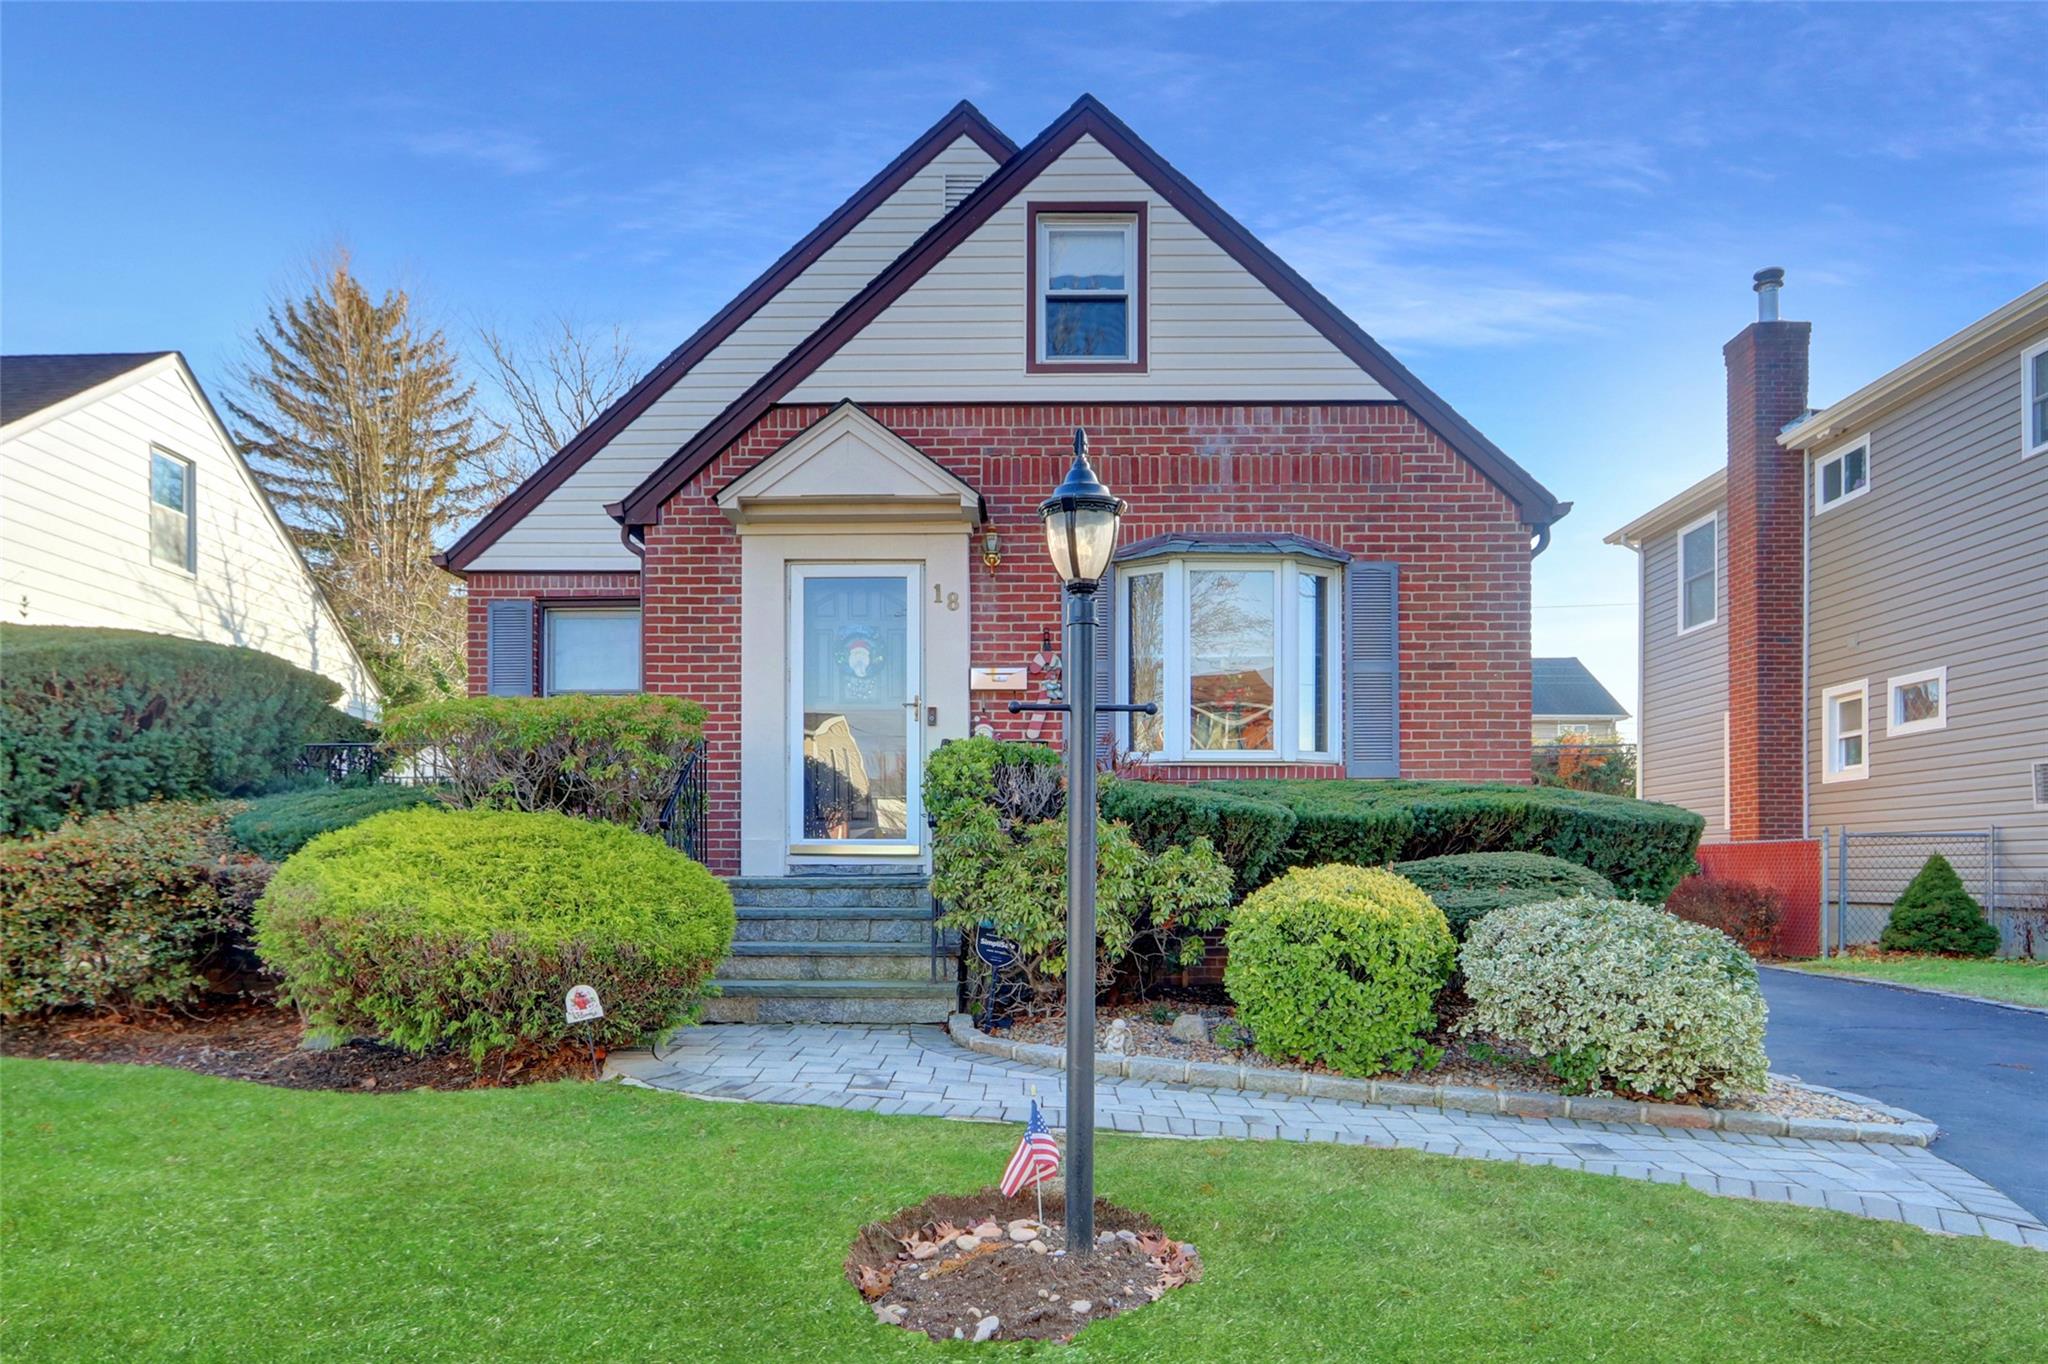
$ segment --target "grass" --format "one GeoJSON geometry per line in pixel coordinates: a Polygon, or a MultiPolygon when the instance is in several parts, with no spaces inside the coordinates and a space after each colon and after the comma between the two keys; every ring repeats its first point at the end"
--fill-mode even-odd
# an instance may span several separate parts
{"type": "Polygon", "coordinates": [[[1998,958],[1972,959],[1910,954],[1837,957],[1792,963],[1801,970],[1893,981],[2037,1007],[2048,1007],[2048,962],[1998,958]]]}
{"type": "Polygon", "coordinates": [[[911,1360],[1046,1357],[1075,1361],[1386,1359],[2011,1361],[2048,1359],[2048,1254],[1819,1212],[1709,1197],[1690,1190],[1555,1170],[1332,1146],[1104,1139],[1098,1152],[1101,1189],[1201,1246],[1208,1277],[1155,1306],[1087,1329],[1071,1347],[940,1345],[876,1324],[840,1273],[857,1227],[940,1190],[968,1191],[994,1181],[1017,1133],[1010,1128],[820,1110],[704,1103],[620,1086],[561,1084],[491,1092],[378,1095],[293,1092],[167,1070],[0,1060],[5,1095],[2,1358],[38,1360],[911,1360]]]}

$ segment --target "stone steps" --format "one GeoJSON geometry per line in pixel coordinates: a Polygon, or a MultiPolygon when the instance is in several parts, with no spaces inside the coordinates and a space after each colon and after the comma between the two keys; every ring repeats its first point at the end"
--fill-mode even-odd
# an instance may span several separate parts
{"type": "Polygon", "coordinates": [[[955,1005],[954,963],[949,953],[939,964],[942,979],[931,979],[930,939],[932,903],[926,879],[920,875],[802,875],[729,879],[736,906],[735,943],[714,982],[722,994],[706,1003],[706,1022],[789,1023],[805,1022],[902,1023],[942,1021],[955,1005]]]}

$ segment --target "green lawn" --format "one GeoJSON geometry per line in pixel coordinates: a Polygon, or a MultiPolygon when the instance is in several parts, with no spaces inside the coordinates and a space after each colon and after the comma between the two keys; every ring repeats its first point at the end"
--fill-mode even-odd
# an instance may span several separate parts
{"type": "Polygon", "coordinates": [[[2048,1254],[1830,1214],[1709,1197],[1683,1188],[1403,1152],[1259,1143],[1104,1140],[1100,1187],[1201,1246],[1208,1278],[1153,1307],[1087,1329],[1071,1347],[939,1345],[877,1324],[840,1275],[856,1227],[938,1190],[970,1190],[995,1179],[1017,1131],[985,1125],[701,1102],[618,1086],[562,1084],[496,1092],[381,1095],[293,1092],[163,1070],[4,1060],[4,1289],[0,1357],[46,1363],[75,1360],[829,1360],[1046,1357],[1067,1360],[1967,1360],[1974,1364],[2048,1358],[2048,1254]]]}
{"type": "Polygon", "coordinates": [[[1965,959],[1923,955],[1854,956],[1790,963],[1803,970],[1894,981],[2038,1007],[2048,1007],[2048,962],[2007,959],[1965,959]]]}

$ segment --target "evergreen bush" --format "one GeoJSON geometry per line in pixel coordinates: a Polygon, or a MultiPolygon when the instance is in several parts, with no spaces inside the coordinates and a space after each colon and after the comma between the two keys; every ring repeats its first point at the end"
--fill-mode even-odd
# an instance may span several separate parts
{"type": "Polygon", "coordinates": [[[1894,905],[1878,944],[1883,950],[1977,957],[1989,957],[1998,951],[2001,936],[1963,884],[1950,862],[1939,853],[1931,855],[1894,905]]]}
{"type": "Polygon", "coordinates": [[[271,862],[282,862],[319,834],[348,826],[385,811],[435,802],[435,794],[429,789],[391,784],[356,786],[324,786],[303,790],[286,792],[252,801],[229,821],[228,829],[236,844],[271,862]]]}
{"type": "Polygon", "coordinates": [[[1520,852],[1493,852],[1450,855],[1394,864],[1392,870],[1419,886],[1444,914],[1455,935],[1462,941],[1476,922],[1490,912],[1505,907],[1587,895],[1616,899],[1615,888],[1602,876],[1578,864],[1541,854],[1520,852]]]}

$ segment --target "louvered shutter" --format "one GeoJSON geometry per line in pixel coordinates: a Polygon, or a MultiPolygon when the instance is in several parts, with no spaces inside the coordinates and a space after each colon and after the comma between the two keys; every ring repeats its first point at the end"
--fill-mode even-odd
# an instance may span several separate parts
{"type": "Polygon", "coordinates": [[[1347,655],[1345,703],[1346,775],[1359,778],[1390,778],[1399,777],[1399,672],[1398,565],[1387,563],[1352,562],[1346,569],[1346,639],[1347,655]]]}
{"type": "MultiPolygon", "coordinates": [[[[1096,703],[1101,704],[1124,701],[1129,698],[1116,695],[1114,681],[1117,575],[1112,566],[1106,573],[1095,596],[1097,625],[1093,663],[1096,703]]],[[[1099,712],[1097,718],[1098,752],[1106,757],[1116,750],[1117,714],[1099,712]]]]}
{"type": "Polygon", "coordinates": [[[535,602],[527,599],[491,600],[487,605],[487,639],[486,684],[489,695],[531,696],[535,694],[534,675],[534,638],[535,602]]]}

